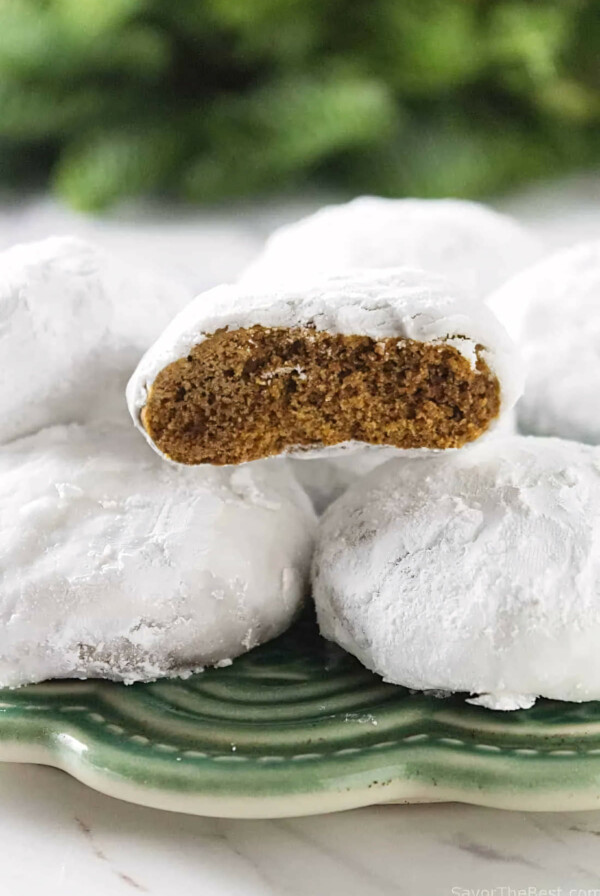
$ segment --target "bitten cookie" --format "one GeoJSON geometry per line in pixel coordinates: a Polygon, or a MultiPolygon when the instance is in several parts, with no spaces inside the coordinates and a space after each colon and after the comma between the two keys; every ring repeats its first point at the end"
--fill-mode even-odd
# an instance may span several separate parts
{"type": "Polygon", "coordinates": [[[332,453],[366,444],[415,449],[459,447],[478,438],[510,410],[521,390],[517,352],[491,313],[477,303],[461,298],[455,289],[436,276],[408,268],[385,271],[364,271],[327,279],[305,290],[271,293],[247,291],[238,286],[222,286],[200,296],[177,317],[141,361],[128,386],[128,403],[134,421],[161,455],[183,464],[234,464],[280,454],[332,453]]]}
{"type": "Polygon", "coordinates": [[[416,689],[468,692],[476,703],[498,710],[530,707],[538,696],[575,702],[600,699],[600,552],[600,449],[559,440],[516,436],[482,443],[465,452],[389,461],[349,489],[323,516],[313,564],[313,588],[321,631],[390,682],[416,689]]]}
{"type": "Polygon", "coordinates": [[[0,686],[18,686],[51,678],[100,677],[131,682],[185,674],[208,665],[220,664],[281,633],[292,621],[304,596],[315,526],[313,509],[284,462],[269,462],[229,469],[185,469],[164,463],[152,453],[130,425],[57,426],[0,448],[0,614],[0,686]]]}
{"type": "Polygon", "coordinates": [[[176,283],[166,282],[131,270],[93,245],[73,238],[52,238],[40,242],[20,245],[0,254],[0,443],[34,432],[44,426],[123,414],[125,385],[140,356],[189,299],[187,291],[176,283]]]}
{"type": "Polygon", "coordinates": [[[270,237],[261,255],[242,275],[241,282],[252,287],[284,287],[312,281],[317,277],[358,268],[387,268],[405,265],[424,269],[445,277],[474,299],[481,300],[508,278],[537,259],[541,250],[533,236],[510,217],[473,202],[456,200],[386,199],[366,196],[341,205],[326,207],[299,221],[276,230],[270,237]]]}
{"type": "Polygon", "coordinates": [[[600,443],[600,409],[597,402],[600,391],[600,240],[576,246],[553,255],[505,284],[491,299],[494,305],[511,310],[511,316],[515,322],[515,336],[519,338],[526,367],[526,389],[517,409],[520,428],[525,432],[541,435],[552,435],[593,443],[600,443]]]}

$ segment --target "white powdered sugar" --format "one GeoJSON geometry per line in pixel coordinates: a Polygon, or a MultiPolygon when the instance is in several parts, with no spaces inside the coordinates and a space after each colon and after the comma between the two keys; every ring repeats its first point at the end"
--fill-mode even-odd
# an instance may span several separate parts
{"type": "Polygon", "coordinates": [[[600,449],[555,439],[515,436],[481,443],[465,451],[389,461],[349,489],[323,516],[313,567],[313,585],[321,632],[389,681],[417,689],[468,692],[480,705],[503,710],[529,707],[538,696],[577,702],[600,698],[600,449]]]}
{"type": "MultiPolygon", "coordinates": [[[[317,513],[321,513],[349,487],[357,480],[392,458],[414,458],[429,454],[440,453],[435,449],[402,449],[373,446],[356,448],[350,443],[348,450],[333,457],[301,459],[295,457],[289,458],[289,463],[297,479],[309,496],[317,513]]],[[[502,436],[514,435],[517,430],[515,408],[502,416],[501,420],[475,442],[468,443],[460,449],[442,449],[446,454],[457,450],[468,451],[485,441],[502,436]]]]}
{"type": "Polygon", "coordinates": [[[35,243],[19,245],[0,254],[0,443],[34,432],[47,425],[122,416],[125,408],[123,393],[127,381],[141,354],[189,299],[188,291],[179,285],[132,270],[96,247],[77,239],[58,237],[35,243]]]}
{"type": "Polygon", "coordinates": [[[181,674],[226,661],[283,631],[296,615],[304,595],[315,526],[315,513],[284,462],[260,462],[235,468],[178,468],[160,461],[131,427],[112,424],[76,425],[53,427],[0,448],[0,618],[0,686],[17,686],[54,677],[103,677],[130,682],[181,674]]]}
{"type": "MultiPolygon", "coordinates": [[[[482,356],[499,380],[501,391],[501,416],[510,411],[521,392],[521,376],[519,359],[515,348],[493,315],[481,304],[464,297],[441,278],[419,270],[399,268],[379,271],[360,271],[326,278],[309,287],[271,292],[249,290],[237,285],[222,286],[200,295],[178,315],[141,360],[127,387],[129,409],[136,425],[146,435],[140,420],[140,413],[146,402],[149,389],[160,371],[173,362],[188,355],[191,349],[222,328],[233,330],[254,326],[291,328],[310,327],[316,330],[348,335],[357,334],[368,336],[376,340],[393,337],[435,344],[453,344],[473,365],[476,346],[482,346],[482,356]]],[[[314,446],[318,455],[334,455],[365,444],[356,441],[324,449],[314,446]]],[[[305,451],[296,452],[291,445],[289,454],[307,455],[305,451]]]]}
{"type": "Polygon", "coordinates": [[[297,479],[310,498],[317,513],[321,513],[355,481],[368,473],[392,457],[416,454],[425,449],[408,451],[400,449],[371,446],[358,448],[350,443],[347,450],[332,457],[293,458],[289,458],[289,463],[297,479]]]}
{"type": "Polygon", "coordinates": [[[317,277],[358,268],[416,267],[444,276],[472,298],[480,301],[509,277],[537,259],[542,251],[534,237],[510,217],[477,203],[458,200],[387,199],[365,196],[341,205],[325,207],[309,217],[276,230],[269,239],[261,255],[242,275],[241,282],[250,287],[285,287],[313,281],[317,277]]]}
{"type": "Polygon", "coordinates": [[[552,435],[600,444],[600,409],[598,399],[600,392],[600,241],[578,245],[555,254],[508,282],[492,298],[493,305],[510,309],[515,324],[514,335],[520,339],[526,370],[526,389],[518,407],[518,420],[522,431],[542,435],[552,435]]]}

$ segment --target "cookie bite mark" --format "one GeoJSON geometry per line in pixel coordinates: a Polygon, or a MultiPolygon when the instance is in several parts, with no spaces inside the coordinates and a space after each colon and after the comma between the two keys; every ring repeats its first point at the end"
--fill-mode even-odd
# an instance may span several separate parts
{"type": "Polygon", "coordinates": [[[141,421],[150,438],[164,455],[181,464],[236,464],[291,451],[332,446],[353,440],[375,445],[387,445],[405,449],[424,448],[436,449],[457,448],[478,438],[500,413],[500,383],[483,358],[483,346],[477,346],[474,366],[452,343],[440,342],[429,343],[401,337],[375,339],[365,335],[346,335],[317,330],[308,326],[274,327],[256,325],[245,328],[218,330],[190,350],[188,355],[165,366],[155,377],[141,412],[141,421]]]}

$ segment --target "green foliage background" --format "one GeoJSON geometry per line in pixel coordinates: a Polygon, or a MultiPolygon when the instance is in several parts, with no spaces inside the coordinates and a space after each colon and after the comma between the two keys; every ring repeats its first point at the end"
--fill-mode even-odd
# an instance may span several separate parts
{"type": "Polygon", "coordinates": [[[102,209],[124,196],[161,192],[199,202],[299,187],[308,181],[387,195],[484,195],[512,187],[522,181],[596,163],[600,156],[600,3],[596,0],[0,0],[0,182],[13,186],[43,177],[70,205],[87,210],[102,209]]]}

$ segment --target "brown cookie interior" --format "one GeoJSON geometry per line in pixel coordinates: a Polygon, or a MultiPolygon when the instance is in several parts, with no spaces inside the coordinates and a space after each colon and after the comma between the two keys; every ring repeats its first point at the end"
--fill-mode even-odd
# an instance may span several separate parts
{"type": "Polygon", "coordinates": [[[190,354],[166,366],[155,379],[142,412],[143,425],[160,450],[171,459],[186,464],[235,464],[282,453],[288,449],[335,445],[350,440],[406,448],[457,448],[479,437],[500,411],[500,387],[478,349],[475,369],[454,345],[425,343],[403,338],[373,339],[367,336],[333,334],[309,328],[269,328],[257,325],[249,328],[218,331],[191,349],[190,354]]]}

